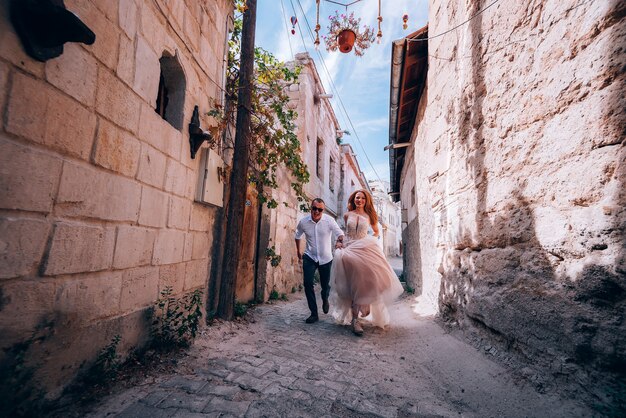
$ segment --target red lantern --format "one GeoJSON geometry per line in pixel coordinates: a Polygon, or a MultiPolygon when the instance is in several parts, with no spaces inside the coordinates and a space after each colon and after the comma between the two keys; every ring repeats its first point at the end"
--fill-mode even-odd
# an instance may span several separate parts
{"type": "Polygon", "coordinates": [[[295,27],[297,23],[297,17],[293,16],[291,18],[292,29],[291,32],[294,36],[295,34],[295,27]]]}

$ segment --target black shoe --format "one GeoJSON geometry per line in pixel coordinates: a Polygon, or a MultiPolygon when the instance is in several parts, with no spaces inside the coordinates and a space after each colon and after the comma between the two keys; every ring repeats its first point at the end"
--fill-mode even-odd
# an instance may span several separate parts
{"type": "Polygon", "coordinates": [[[323,304],[322,306],[324,314],[327,314],[329,311],[329,304],[328,299],[323,299],[323,304]]]}
{"type": "Polygon", "coordinates": [[[311,315],[304,321],[308,324],[311,324],[317,322],[319,319],[317,315],[311,315]]]}

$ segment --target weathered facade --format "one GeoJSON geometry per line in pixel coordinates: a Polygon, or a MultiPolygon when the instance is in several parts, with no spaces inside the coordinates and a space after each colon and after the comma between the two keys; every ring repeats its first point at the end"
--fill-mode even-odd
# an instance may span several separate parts
{"type": "Polygon", "coordinates": [[[332,95],[327,94],[322,84],[314,62],[307,52],[296,55],[296,62],[302,69],[298,85],[294,85],[296,95],[293,95],[293,104],[298,114],[298,136],[302,147],[303,159],[309,168],[310,176],[310,181],[305,187],[305,192],[311,199],[317,197],[325,199],[327,212],[332,216],[337,216],[340,203],[339,199],[341,174],[340,159],[341,151],[336,139],[341,136],[342,132],[329,99],[332,95]]]}
{"type": "Polygon", "coordinates": [[[85,361],[88,365],[115,334],[121,336],[120,351],[125,352],[145,342],[149,331],[149,311],[165,286],[171,286],[175,295],[207,287],[207,273],[211,264],[214,220],[219,206],[198,202],[198,185],[201,177],[200,158],[191,159],[187,127],[195,105],[199,106],[201,126],[205,129],[212,123],[204,116],[214,102],[221,102],[227,27],[234,6],[227,0],[210,1],[190,0],[177,2],[128,0],[84,1],[66,0],[66,6],[97,34],[94,45],[67,43],[61,56],[42,63],[27,56],[8,17],[8,1],[2,0],[0,19],[0,186],[0,346],[5,349],[36,335],[40,326],[50,326],[53,332],[29,352],[27,359],[37,365],[36,379],[53,391],[62,387],[74,376],[85,361]]]}
{"type": "Polygon", "coordinates": [[[392,201],[388,193],[389,187],[389,183],[378,180],[371,180],[368,182],[374,200],[374,204],[379,216],[380,228],[380,234],[382,242],[382,248],[385,255],[391,257],[401,255],[400,245],[401,239],[401,213],[400,204],[392,201]]]}
{"type": "Polygon", "coordinates": [[[429,27],[395,43],[392,67],[392,144],[411,143],[407,149],[396,148],[391,156],[393,192],[401,192],[408,279],[422,295],[420,303],[436,302],[443,317],[486,331],[536,363],[538,367],[570,382],[589,383],[591,378],[601,377],[602,382],[586,388],[596,395],[599,403],[622,403],[624,393],[612,392],[603,383],[626,372],[626,143],[625,49],[626,43],[625,2],[615,2],[536,1],[517,3],[501,2],[478,14],[486,2],[430,1],[429,27]],[[473,16],[471,20],[452,33],[436,36],[473,16]]]}
{"type": "Polygon", "coordinates": [[[362,189],[370,191],[369,185],[365,176],[361,169],[356,155],[353,150],[351,145],[347,143],[343,143],[340,145],[341,155],[341,178],[340,183],[341,187],[339,197],[338,221],[340,225],[343,225],[343,216],[347,211],[347,203],[350,196],[355,190],[362,189]]]}
{"type": "MultiPolygon", "coordinates": [[[[328,214],[336,218],[339,212],[339,196],[341,188],[341,154],[337,139],[341,131],[333,110],[320,79],[314,62],[306,52],[295,55],[295,61],[289,64],[298,66],[302,69],[297,82],[289,86],[290,106],[298,113],[297,124],[297,135],[301,145],[303,161],[307,164],[311,180],[305,186],[304,190],[310,202],[313,198],[320,197],[325,201],[328,214]]],[[[279,189],[272,192],[278,202],[287,202],[288,206],[281,204],[275,209],[262,209],[260,248],[260,256],[264,256],[265,248],[274,247],[274,251],[282,257],[279,266],[272,266],[270,262],[260,264],[259,276],[257,280],[263,288],[262,292],[267,297],[274,290],[279,293],[289,293],[300,286],[302,282],[301,266],[296,255],[294,239],[295,228],[299,219],[306,214],[300,210],[295,194],[290,186],[291,182],[290,175],[284,170],[277,174],[279,189]]]]}

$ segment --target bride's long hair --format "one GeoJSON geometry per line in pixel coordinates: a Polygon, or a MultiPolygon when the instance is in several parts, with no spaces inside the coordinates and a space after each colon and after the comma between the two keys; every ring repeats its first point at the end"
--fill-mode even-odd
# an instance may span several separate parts
{"type": "Polygon", "coordinates": [[[352,211],[356,209],[355,198],[357,193],[363,193],[365,197],[365,201],[364,210],[370,218],[370,223],[373,225],[378,222],[378,217],[375,209],[373,203],[373,199],[371,195],[368,191],[363,189],[360,189],[353,192],[350,196],[348,200],[348,210],[352,211]]]}

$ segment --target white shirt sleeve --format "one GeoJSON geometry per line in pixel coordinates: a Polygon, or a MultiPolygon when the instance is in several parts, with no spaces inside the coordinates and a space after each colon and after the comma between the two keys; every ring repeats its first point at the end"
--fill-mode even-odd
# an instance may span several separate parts
{"type": "Polygon", "coordinates": [[[333,231],[333,234],[335,237],[336,238],[344,235],[344,233],[339,226],[336,221],[332,218],[330,218],[332,231],[333,231]]]}
{"type": "Polygon", "coordinates": [[[301,239],[301,238],[304,234],[304,232],[302,226],[302,220],[300,220],[297,225],[295,234],[294,238],[297,239],[301,239]]]}

